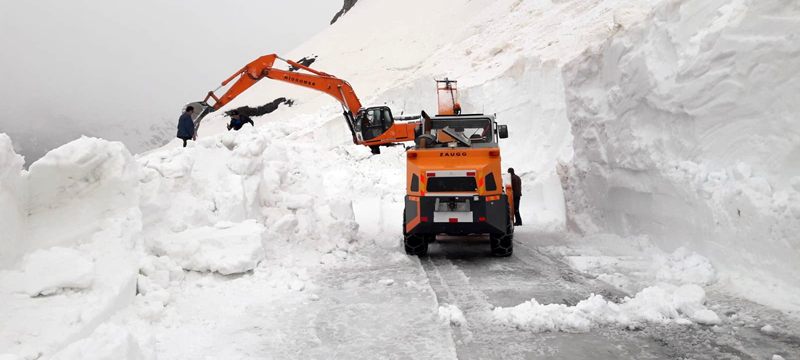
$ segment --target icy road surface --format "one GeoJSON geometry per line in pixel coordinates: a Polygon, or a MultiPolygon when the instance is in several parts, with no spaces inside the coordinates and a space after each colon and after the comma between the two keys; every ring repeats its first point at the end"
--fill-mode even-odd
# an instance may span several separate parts
{"type": "Polygon", "coordinates": [[[480,240],[444,240],[431,246],[431,256],[419,259],[377,247],[340,259],[333,265],[308,272],[287,270],[283,273],[269,274],[258,271],[240,276],[230,276],[190,274],[179,289],[171,289],[174,300],[166,309],[166,316],[147,327],[155,340],[154,349],[160,359],[269,359],[280,358],[355,359],[413,358],[424,359],[586,359],[766,359],[777,353],[787,359],[796,359],[800,351],[799,323],[785,319],[782,314],[741,300],[710,293],[707,304],[722,318],[719,326],[670,323],[647,323],[631,328],[615,325],[597,326],[586,332],[534,331],[499,322],[493,314],[495,307],[512,307],[534,298],[543,304],[562,304],[573,306],[593,294],[600,294],[610,301],[619,302],[628,294],[569,266],[563,257],[548,251],[548,245],[564,241],[559,234],[535,232],[532,228],[518,228],[515,255],[509,258],[487,257],[488,245],[480,240]],[[452,305],[459,314],[447,310],[452,305]],[[772,327],[762,329],[766,322],[772,327]]]}
{"type": "Polygon", "coordinates": [[[439,303],[457,304],[465,315],[467,324],[451,328],[458,359],[481,359],[492,358],[515,359],[672,359],[679,358],[702,359],[752,359],[769,358],[774,354],[785,354],[794,359],[800,354],[800,341],[797,322],[783,322],[781,314],[738,300],[710,298],[709,303],[716,305],[716,312],[727,316],[719,326],[664,324],[649,324],[632,329],[616,326],[603,326],[584,333],[544,332],[532,332],[497,323],[491,316],[491,308],[512,306],[533,298],[545,303],[573,305],[593,294],[601,294],[610,300],[617,301],[628,295],[608,284],[581,273],[568,265],[559,256],[547,254],[539,244],[562,241],[561,235],[535,232],[524,227],[517,228],[514,255],[506,259],[486,257],[486,244],[454,240],[440,243],[432,247],[430,256],[421,261],[439,303]],[[781,323],[781,327],[793,334],[776,335],[759,331],[758,322],[768,320],[781,323]],[[750,319],[748,321],[730,321],[730,317],[750,319]]]}

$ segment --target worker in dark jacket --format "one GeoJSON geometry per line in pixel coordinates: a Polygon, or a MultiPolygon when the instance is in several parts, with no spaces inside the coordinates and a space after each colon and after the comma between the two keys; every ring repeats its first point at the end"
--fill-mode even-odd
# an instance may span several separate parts
{"type": "MultiPolygon", "coordinates": [[[[313,57],[304,57],[296,62],[299,64],[308,67],[315,62],[318,56],[314,55],[313,57]]],[[[298,71],[300,68],[290,65],[289,71],[292,72],[298,71]]]]}
{"type": "Polygon", "coordinates": [[[522,193],[521,190],[521,178],[515,174],[514,168],[509,168],[508,171],[511,177],[511,181],[512,187],[513,197],[515,212],[515,220],[514,225],[519,227],[522,223],[520,212],[520,202],[522,193]]]}
{"type": "Polygon", "coordinates": [[[227,130],[240,130],[246,123],[250,123],[254,127],[254,123],[251,117],[256,117],[271,113],[278,109],[280,105],[284,104],[290,107],[294,105],[294,100],[281,97],[274,100],[273,101],[257,107],[244,106],[227,111],[225,114],[231,117],[231,121],[227,126],[227,130]]]}
{"type": "Polygon", "coordinates": [[[244,125],[244,124],[249,123],[254,127],[254,123],[252,119],[245,115],[240,114],[237,110],[233,110],[229,112],[231,119],[230,123],[227,126],[228,131],[233,130],[237,131],[241,129],[244,125]]]}
{"type": "Polygon", "coordinates": [[[191,106],[187,106],[183,114],[180,116],[177,128],[177,137],[183,140],[183,147],[187,147],[187,141],[194,138],[195,132],[194,121],[193,123],[192,115],[195,109],[191,106]]]}

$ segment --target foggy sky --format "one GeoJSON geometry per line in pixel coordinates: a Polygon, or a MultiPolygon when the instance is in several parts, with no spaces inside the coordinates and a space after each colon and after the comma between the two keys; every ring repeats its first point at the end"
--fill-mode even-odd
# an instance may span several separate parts
{"type": "Polygon", "coordinates": [[[137,130],[146,137],[151,126],[173,128],[182,106],[191,101],[201,100],[205,93],[249,61],[263,54],[287,52],[326,27],[334,14],[341,6],[341,0],[303,0],[299,1],[259,0],[144,0],[132,1],[110,0],[37,0],[33,1],[0,1],[0,132],[9,133],[17,148],[27,155],[29,161],[45,148],[60,145],[82,134],[124,140],[137,130]]]}

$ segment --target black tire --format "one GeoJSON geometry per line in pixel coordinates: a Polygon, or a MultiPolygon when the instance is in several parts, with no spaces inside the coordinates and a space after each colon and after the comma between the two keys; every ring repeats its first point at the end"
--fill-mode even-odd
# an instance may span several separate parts
{"type": "Polygon", "coordinates": [[[379,155],[381,153],[380,148],[379,146],[369,146],[373,155],[379,155]]]}
{"type": "Polygon", "coordinates": [[[490,237],[491,255],[497,257],[507,257],[513,255],[513,235],[509,234],[497,234],[499,235],[491,234],[490,237]]]}
{"type": "Polygon", "coordinates": [[[509,216],[507,222],[507,228],[505,234],[490,234],[490,240],[491,252],[493,256],[500,257],[507,257],[513,255],[513,244],[514,226],[509,216]]]}
{"type": "Polygon", "coordinates": [[[404,235],[404,245],[405,251],[408,255],[425,256],[428,251],[428,242],[425,236],[415,235],[404,235]]]}

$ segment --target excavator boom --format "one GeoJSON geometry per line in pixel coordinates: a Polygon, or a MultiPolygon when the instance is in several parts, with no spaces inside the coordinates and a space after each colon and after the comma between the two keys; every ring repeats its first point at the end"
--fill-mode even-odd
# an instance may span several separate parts
{"type": "Polygon", "coordinates": [[[220,89],[235,80],[234,84],[221,96],[216,96],[215,91],[210,91],[204,101],[216,100],[212,107],[217,111],[262,79],[266,77],[275,80],[282,81],[326,93],[338,100],[346,110],[356,114],[361,107],[361,103],[351,85],[346,81],[326,73],[321,72],[290,60],[283,59],[274,54],[261,56],[247,65],[222,82],[220,89]],[[281,60],[297,68],[308,71],[310,74],[295,72],[279,69],[273,67],[276,60],[281,60]]]}
{"type": "Polygon", "coordinates": [[[335,98],[342,105],[343,113],[355,143],[372,147],[373,153],[379,153],[378,146],[386,146],[414,140],[415,131],[418,121],[396,122],[387,107],[375,107],[364,109],[358,97],[350,84],[344,80],[293,61],[284,59],[275,54],[262,56],[249,63],[221,83],[220,87],[210,92],[200,104],[206,106],[195,121],[198,125],[201,119],[209,113],[220,109],[262,79],[267,78],[307,88],[325,93],[335,98]],[[305,72],[289,71],[273,67],[277,59],[305,72]],[[218,96],[216,92],[229,85],[224,94],[218,96]]]}

